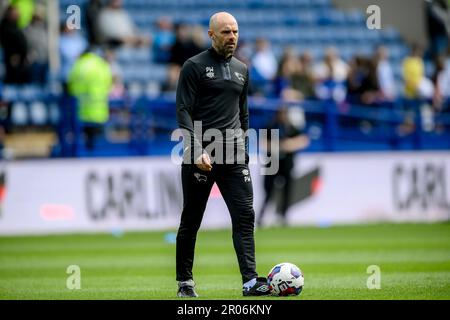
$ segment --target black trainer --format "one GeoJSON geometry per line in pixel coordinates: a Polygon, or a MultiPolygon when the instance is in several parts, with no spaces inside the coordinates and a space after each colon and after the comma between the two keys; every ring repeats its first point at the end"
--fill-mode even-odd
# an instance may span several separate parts
{"type": "Polygon", "coordinates": [[[193,298],[198,297],[198,295],[195,291],[195,284],[193,280],[190,280],[186,281],[182,281],[178,282],[178,289],[177,296],[181,298],[193,298]]]}
{"type": "Polygon", "coordinates": [[[262,296],[271,294],[270,288],[267,282],[267,278],[259,277],[256,279],[256,283],[252,287],[243,289],[243,296],[262,296]]]}

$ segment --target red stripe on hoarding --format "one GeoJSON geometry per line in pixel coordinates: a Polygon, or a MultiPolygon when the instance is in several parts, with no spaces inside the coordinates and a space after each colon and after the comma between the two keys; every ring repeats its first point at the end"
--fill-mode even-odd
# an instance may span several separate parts
{"type": "Polygon", "coordinates": [[[75,215],[74,209],[70,207],[71,206],[56,204],[43,204],[40,209],[40,215],[42,219],[47,220],[70,220],[74,219],[75,215]]]}

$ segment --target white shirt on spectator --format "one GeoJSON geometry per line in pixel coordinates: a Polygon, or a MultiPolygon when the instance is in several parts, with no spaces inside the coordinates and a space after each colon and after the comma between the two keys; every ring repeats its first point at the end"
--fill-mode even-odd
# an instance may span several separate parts
{"type": "Polygon", "coordinates": [[[275,76],[277,71],[278,65],[277,61],[274,55],[270,49],[265,49],[267,50],[257,52],[254,56],[252,60],[252,64],[261,76],[266,80],[273,80],[275,76]]]}
{"type": "Polygon", "coordinates": [[[438,79],[437,79],[440,92],[441,96],[445,98],[449,98],[450,96],[450,59],[447,59],[444,70],[441,71],[438,75],[438,79]]]}
{"type": "MultiPolygon", "coordinates": [[[[346,81],[348,73],[348,66],[344,61],[340,59],[336,59],[333,63],[333,80],[336,82],[340,83],[346,81]]],[[[320,80],[330,79],[331,77],[329,68],[325,62],[321,62],[317,65],[316,65],[313,72],[315,77],[320,80]]]]}
{"type": "Polygon", "coordinates": [[[133,37],[136,33],[136,29],[134,24],[128,13],[124,10],[120,10],[108,8],[101,9],[99,16],[98,25],[101,36],[106,39],[121,39],[127,37],[133,37]]]}
{"type": "Polygon", "coordinates": [[[378,62],[377,71],[378,83],[381,90],[384,96],[388,100],[394,100],[396,96],[396,87],[395,80],[392,69],[388,61],[384,60],[378,62]]]}

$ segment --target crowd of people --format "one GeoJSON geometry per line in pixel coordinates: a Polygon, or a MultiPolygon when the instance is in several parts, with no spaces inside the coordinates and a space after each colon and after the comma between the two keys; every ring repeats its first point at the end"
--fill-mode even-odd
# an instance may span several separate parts
{"type": "MultiPolygon", "coordinates": [[[[329,47],[321,58],[314,57],[309,51],[297,52],[291,48],[286,48],[279,60],[266,39],[260,38],[253,43],[240,38],[240,45],[236,54],[239,59],[246,62],[250,68],[251,87],[250,94],[279,97],[285,100],[320,99],[333,99],[339,102],[345,101],[354,104],[370,105],[394,101],[400,97],[431,100],[436,111],[446,110],[450,92],[450,61],[447,57],[448,45],[439,26],[435,21],[439,16],[433,18],[436,9],[427,7],[429,19],[429,29],[433,27],[429,58],[435,62],[435,69],[432,75],[425,73],[424,50],[416,45],[411,46],[410,54],[402,61],[401,79],[396,78],[389,57],[389,49],[380,45],[372,56],[356,55],[346,62],[340,57],[338,47],[329,47]]],[[[117,98],[127,93],[123,78],[123,71],[114,51],[125,46],[151,48],[153,63],[167,65],[167,79],[159,84],[161,92],[175,92],[180,69],[185,60],[205,49],[207,45],[206,30],[201,26],[173,22],[169,17],[162,17],[157,21],[153,32],[147,34],[139,30],[128,12],[124,9],[122,0],[89,0],[82,9],[83,30],[72,29],[65,22],[61,22],[59,45],[61,82],[66,82],[73,66],[82,53],[100,48],[103,56],[110,64],[113,78],[112,95],[117,98]]],[[[0,29],[5,66],[4,83],[14,84],[33,83],[44,84],[47,80],[49,60],[48,43],[45,20],[45,9],[36,4],[28,22],[22,22],[20,8],[13,0],[3,14],[0,29]]],[[[447,9],[446,4],[436,0],[438,8],[447,9]]]]}

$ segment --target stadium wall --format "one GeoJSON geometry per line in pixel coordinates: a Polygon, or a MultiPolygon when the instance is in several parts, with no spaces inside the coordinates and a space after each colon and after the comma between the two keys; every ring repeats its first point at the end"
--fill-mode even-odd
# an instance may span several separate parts
{"type": "MultiPolygon", "coordinates": [[[[1,163],[1,194],[0,235],[94,232],[121,232],[127,230],[177,229],[182,203],[182,197],[179,168],[167,158],[110,158],[106,159],[22,161],[1,163]]],[[[325,226],[336,224],[346,224],[392,222],[428,222],[450,220],[450,152],[409,153],[368,153],[304,154],[296,158],[294,190],[288,215],[290,224],[325,226]]],[[[210,197],[202,228],[224,228],[230,226],[230,219],[219,190],[215,186],[210,197]]],[[[264,194],[260,167],[256,164],[251,166],[255,208],[258,213],[264,194]]],[[[265,223],[270,224],[276,221],[275,204],[268,208],[265,223]]]]}

